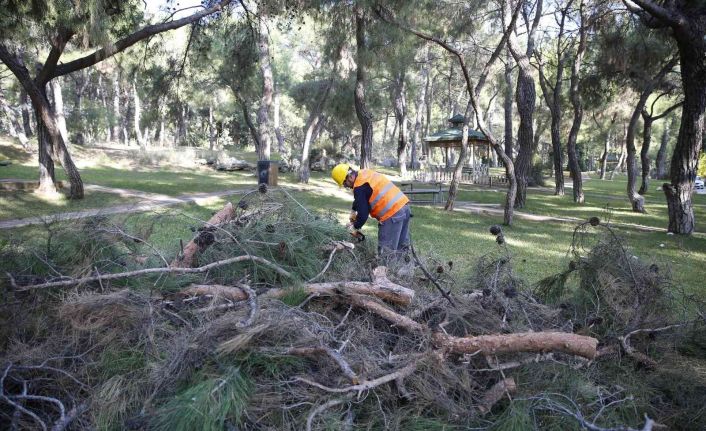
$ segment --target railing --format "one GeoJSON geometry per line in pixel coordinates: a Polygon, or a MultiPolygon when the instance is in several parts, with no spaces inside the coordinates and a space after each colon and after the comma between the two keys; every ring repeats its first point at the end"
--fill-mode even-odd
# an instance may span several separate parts
{"type": "MultiPolygon", "coordinates": [[[[454,169],[441,166],[427,166],[426,168],[417,170],[408,170],[403,179],[409,181],[428,182],[448,182],[452,181],[454,169]]],[[[488,165],[477,165],[472,167],[463,167],[461,175],[460,182],[470,184],[481,184],[496,183],[495,179],[490,180],[488,165]]]]}

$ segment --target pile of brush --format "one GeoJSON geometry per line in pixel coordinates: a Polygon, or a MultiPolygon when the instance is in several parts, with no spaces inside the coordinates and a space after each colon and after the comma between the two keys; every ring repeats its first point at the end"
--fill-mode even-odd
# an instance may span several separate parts
{"type": "MultiPolygon", "coordinates": [[[[513,272],[511,255],[499,226],[490,228],[499,246],[460,280],[452,266],[423,257],[416,271],[397,271],[412,262],[409,258],[379,266],[369,246],[347,242],[346,231],[332,216],[312,213],[284,191],[261,188],[224,207],[208,221],[199,220],[190,243],[180,243],[171,256],[151,236],[155,229],[136,222],[95,219],[80,227],[52,228],[41,248],[23,240],[6,243],[1,252],[8,275],[2,298],[14,310],[5,316],[0,381],[0,420],[12,429],[156,429],[160,430],[289,429],[424,429],[464,427],[516,426],[532,418],[529,428],[618,426],[626,420],[652,428],[657,411],[640,405],[627,382],[606,380],[604,369],[625,353],[639,364],[657,367],[645,342],[635,348],[629,341],[647,334],[646,326],[667,323],[656,319],[655,307],[666,305],[667,275],[637,266],[616,236],[583,254],[577,248],[572,272],[579,273],[577,292],[599,291],[592,313],[583,296],[573,301],[570,274],[555,275],[535,294],[513,272]],[[590,270],[607,249],[619,254],[597,272],[590,270]],[[634,295],[655,297],[640,300],[636,309],[634,295]]],[[[673,331],[664,325],[650,333],[673,331]]]]}

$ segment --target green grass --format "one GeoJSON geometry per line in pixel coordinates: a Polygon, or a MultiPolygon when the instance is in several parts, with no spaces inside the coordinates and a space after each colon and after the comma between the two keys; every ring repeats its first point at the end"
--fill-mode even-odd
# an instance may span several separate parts
{"type": "Polygon", "coordinates": [[[0,220],[17,219],[38,216],[50,216],[58,213],[71,212],[117,205],[134,203],[138,201],[138,198],[124,197],[114,193],[93,192],[87,193],[83,200],[71,200],[61,193],[55,197],[45,197],[30,191],[0,192],[0,220]]]}
{"type": "MultiPolygon", "coordinates": [[[[621,176],[612,181],[593,179],[584,182],[585,204],[574,204],[571,189],[566,189],[566,196],[556,196],[551,193],[531,189],[528,193],[526,207],[521,211],[532,214],[562,217],[572,217],[586,219],[594,215],[601,217],[615,223],[635,224],[652,227],[667,228],[667,210],[664,192],[655,190],[661,182],[652,181],[645,198],[645,205],[646,213],[642,214],[633,212],[626,196],[627,177],[621,176]]],[[[458,197],[458,201],[468,201],[476,203],[502,203],[504,198],[504,191],[499,192],[476,186],[462,186],[458,197]]],[[[706,195],[698,195],[694,194],[693,199],[696,222],[696,230],[700,232],[706,232],[706,195]]]]}
{"type": "MultiPolygon", "coordinates": [[[[488,226],[502,222],[501,215],[476,215],[460,211],[446,212],[440,207],[413,206],[412,237],[418,251],[452,261],[457,278],[462,279],[470,273],[477,258],[498,248],[488,231],[488,226]]],[[[611,222],[665,228],[667,223],[666,206],[663,193],[655,190],[660,184],[654,180],[646,197],[647,214],[632,213],[625,197],[626,178],[620,177],[613,181],[589,180],[584,183],[586,203],[582,205],[573,203],[570,188],[563,198],[537,189],[529,189],[525,213],[585,219],[595,215],[611,222]]],[[[205,169],[196,171],[157,169],[141,169],[129,171],[103,166],[95,166],[81,170],[86,183],[175,195],[183,193],[201,192],[254,187],[255,180],[250,173],[223,173],[205,169]]],[[[531,284],[551,274],[563,270],[569,262],[567,255],[574,227],[571,223],[529,221],[515,218],[514,225],[505,229],[508,246],[512,252],[516,271],[531,284]]],[[[677,283],[693,292],[703,289],[700,269],[706,264],[706,241],[703,233],[685,237],[658,232],[647,232],[629,228],[617,228],[618,232],[640,258],[670,267],[677,283]]],[[[332,212],[345,224],[352,200],[351,192],[335,186],[326,173],[313,172],[309,185],[297,185],[295,174],[280,175],[280,183],[307,207],[322,213],[332,212]]],[[[170,256],[177,252],[179,238],[188,241],[193,235],[189,227],[198,223],[178,217],[169,217],[182,212],[192,217],[207,219],[213,211],[220,209],[225,201],[215,198],[207,203],[172,206],[160,220],[150,239],[170,256]]],[[[51,203],[39,201],[30,194],[0,195],[0,219],[16,215],[38,215],[114,204],[117,195],[89,193],[83,201],[51,203]]],[[[504,192],[476,186],[462,186],[458,201],[499,204],[503,202],[504,192]]],[[[37,170],[29,163],[0,168],[0,177],[34,178],[37,170]]],[[[694,195],[694,205],[698,232],[706,232],[706,196],[694,195]]],[[[364,229],[370,243],[375,244],[377,231],[372,221],[364,229]]],[[[154,216],[144,214],[130,216],[130,225],[137,226],[154,216]]],[[[15,236],[32,229],[15,230],[15,236]]],[[[244,154],[237,157],[252,158],[252,154],[244,154]]]]}

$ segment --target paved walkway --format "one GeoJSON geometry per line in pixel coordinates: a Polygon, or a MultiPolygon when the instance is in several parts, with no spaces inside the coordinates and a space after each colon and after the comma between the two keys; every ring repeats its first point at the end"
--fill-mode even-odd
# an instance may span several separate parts
{"type": "Polygon", "coordinates": [[[60,213],[46,216],[15,219],[0,221],[0,229],[8,229],[26,226],[98,216],[112,215],[125,213],[144,212],[179,204],[197,202],[205,199],[242,194],[247,190],[238,189],[205,193],[198,193],[183,195],[175,197],[159,194],[126,189],[112,188],[94,185],[85,185],[84,190],[119,194],[128,197],[137,197],[145,200],[138,203],[128,204],[71,212],[60,213]]]}

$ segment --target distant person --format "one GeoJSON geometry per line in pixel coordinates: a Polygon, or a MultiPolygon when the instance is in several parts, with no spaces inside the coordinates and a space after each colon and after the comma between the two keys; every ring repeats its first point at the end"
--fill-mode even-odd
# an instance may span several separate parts
{"type": "Polygon", "coordinates": [[[369,216],[378,220],[378,252],[380,256],[393,255],[406,250],[410,246],[409,231],[409,224],[411,212],[408,204],[409,200],[400,189],[396,186],[384,175],[369,169],[355,170],[348,164],[339,164],[331,170],[332,179],[339,185],[353,190],[354,200],[348,227],[354,237],[363,238],[360,230],[367,221],[369,216]]]}

